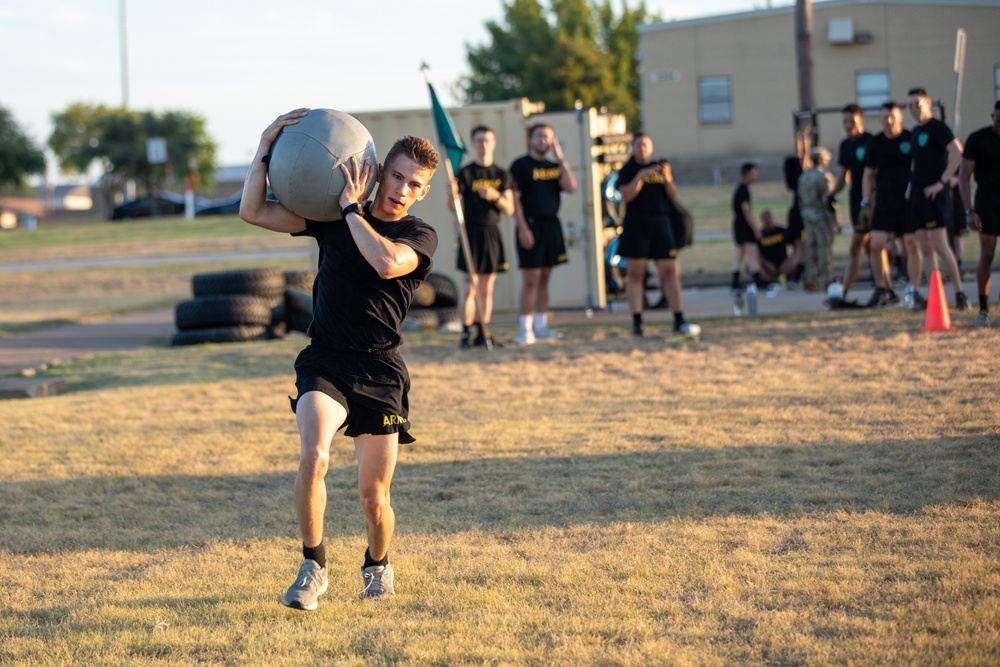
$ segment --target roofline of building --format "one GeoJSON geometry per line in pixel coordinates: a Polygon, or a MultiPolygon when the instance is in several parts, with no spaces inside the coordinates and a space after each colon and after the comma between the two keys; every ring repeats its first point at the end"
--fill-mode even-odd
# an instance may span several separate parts
{"type": "MultiPolygon", "coordinates": [[[[663,21],[637,26],[639,34],[736,21],[747,19],[789,14],[794,12],[795,2],[779,7],[746,11],[673,21],[663,21]]],[[[814,9],[834,9],[843,7],[878,5],[939,6],[997,8],[997,0],[827,0],[813,3],[814,9]]]]}

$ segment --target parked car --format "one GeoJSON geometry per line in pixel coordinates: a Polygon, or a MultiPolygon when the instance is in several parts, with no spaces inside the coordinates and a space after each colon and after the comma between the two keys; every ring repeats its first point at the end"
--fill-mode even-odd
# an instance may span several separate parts
{"type": "MultiPolygon", "coordinates": [[[[213,215],[235,215],[239,213],[242,196],[242,189],[227,197],[213,200],[206,200],[196,207],[196,216],[213,215]]],[[[268,201],[278,201],[268,186],[266,193],[266,197],[268,201]]]]}
{"type": "Polygon", "coordinates": [[[183,195],[178,194],[167,191],[163,191],[156,196],[134,199],[113,208],[111,220],[120,220],[144,217],[182,214],[185,210],[185,200],[183,195]]]}
{"type": "Polygon", "coordinates": [[[242,197],[242,189],[227,197],[211,200],[206,200],[202,205],[197,207],[195,213],[196,216],[210,215],[233,215],[238,214],[242,197]]]}

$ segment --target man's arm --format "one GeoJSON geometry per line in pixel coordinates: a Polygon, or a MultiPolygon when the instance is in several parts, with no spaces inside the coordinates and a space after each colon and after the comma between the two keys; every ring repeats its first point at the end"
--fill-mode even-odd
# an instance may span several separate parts
{"type": "Polygon", "coordinates": [[[577,182],[574,174],[562,151],[559,141],[555,140],[552,147],[553,153],[560,165],[561,171],[559,182],[562,190],[568,193],[574,193],[577,189],[577,182]]]}
{"type": "MultiPolygon", "coordinates": [[[[411,247],[405,244],[391,241],[377,233],[359,212],[350,212],[344,219],[361,254],[383,279],[391,279],[407,275],[419,267],[420,255],[411,247]]],[[[359,170],[357,157],[352,157],[350,170],[345,163],[339,166],[345,177],[345,186],[339,201],[342,208],[354,203],[363,204],[362,199],[369,183],[374,176],[374,169],[367,159],[359,170]]]]}
{"type": "Polygon", "coordinates": [[[977,213],[973,208],[973,201],[971,191],[971,177],[975,167],[975,160],[967,158],[963,158],[960,168],[958,183],[959,193],[962,200],[968,227],[974,231],[982,231],[982,223],[977,213]]]}
{"type": "Polygon", "coordinates": [[[866,202],[870,202],[874,191],[874,186],[875,168],[866,165],[863,172],[862,187],[862,200],[866,202]]]}
{"type": "Polygon", "coordinates": [[[515,209],[513,192],[510,188],[501,192],[499,198],[494,201],[498,209],[504,214],[509,216],[514,214],[515,209]]]}
{"type": "Polygon", "coordinates": [[[829,194],[829,197],[835,197],[846,185],[849,181],[849,172],[847,168],[840,164],[836,179],[832,189],[829,194]]]}
{"type": "Polygon", "coordinates": [[[300,108],[280,116],[265,129],[261,136],[258,149],[246,177],[241,199],[239,215],[245,222],[273,231],[287,233],[301,232],[306,229],[305,219],[293,213],[279,203],[267,200],[266,195],[267,159],[274,143],[285,126],[298,124],[298,119],[306,115],[308,109],[300,108]]]}
{"type": "Polygon", "coordinates": [[[523,208],[521,192],[515,188],[513,191],[514,215],[517,237],[520,246],[526,249],[531,249],[534,245],[534,238],[530,228],[527,223],[523,208]]]}

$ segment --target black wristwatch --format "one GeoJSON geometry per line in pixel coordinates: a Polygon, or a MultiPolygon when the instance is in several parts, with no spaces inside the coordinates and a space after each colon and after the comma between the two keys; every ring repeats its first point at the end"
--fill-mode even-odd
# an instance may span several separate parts
{"type": "Polygon", "coordinates": [[[348,205],[341,210],[342,219],[346,220],[346,216],[351,213],[355,213],[363,217],[363,212],[359,204],[360,203],[355,202],[348,205]]]}

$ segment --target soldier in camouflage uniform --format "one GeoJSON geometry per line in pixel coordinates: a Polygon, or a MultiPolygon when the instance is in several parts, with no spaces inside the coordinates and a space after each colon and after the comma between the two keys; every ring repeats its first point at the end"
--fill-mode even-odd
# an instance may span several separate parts
{"type": "Polygon", "coordinates": [[[832,154],[826,149],[818,146],[812,150],[813,167],[802,174],[798,182],[798,191],[805,234],[806,253],[804,278],[807,289],[815,291],[825,288],[832,274],[831,264],[833,243],[838,229],[836,214],[828,204],[828,195],[833,190],[834,178],[826,169],[832,154]]]}

